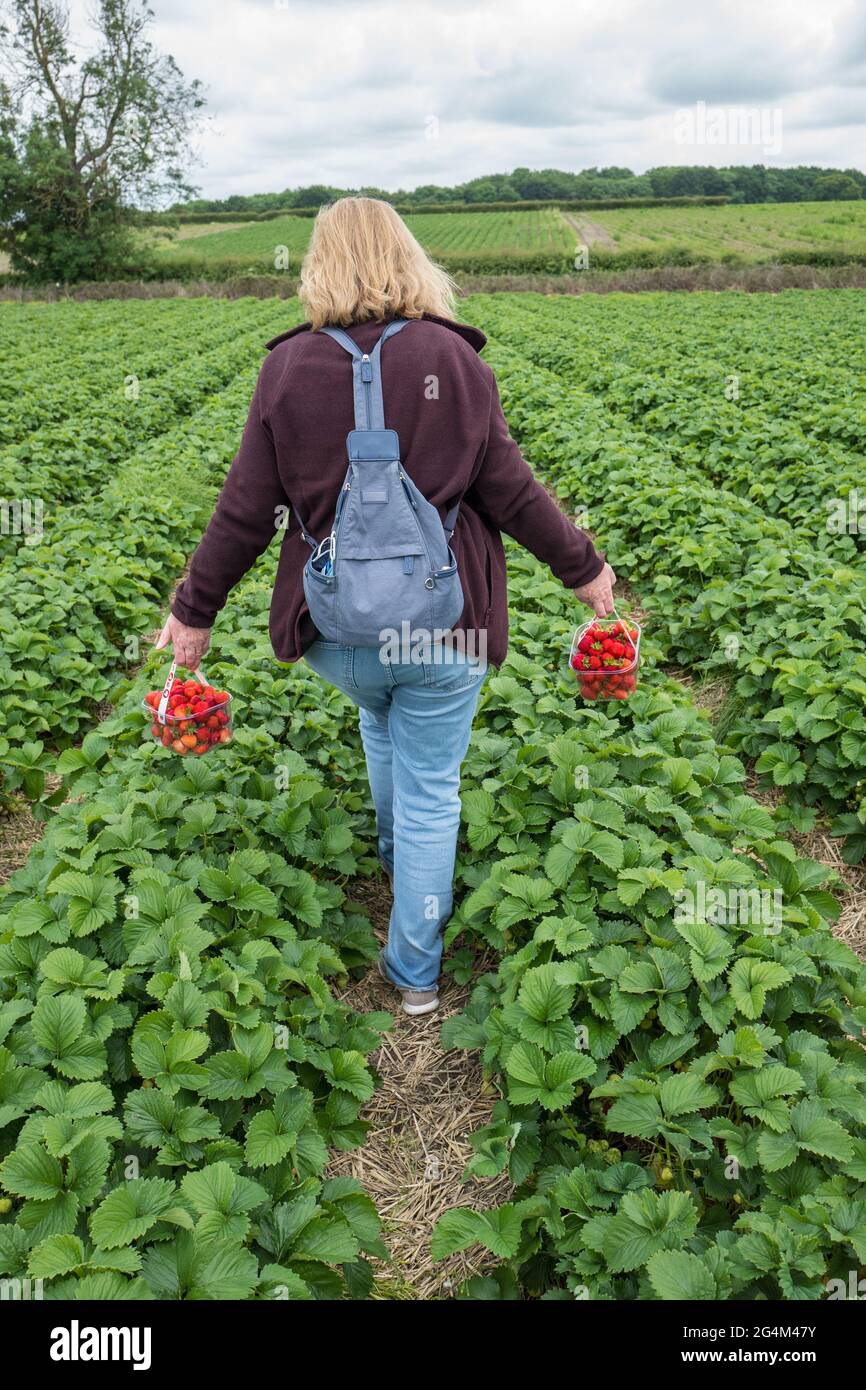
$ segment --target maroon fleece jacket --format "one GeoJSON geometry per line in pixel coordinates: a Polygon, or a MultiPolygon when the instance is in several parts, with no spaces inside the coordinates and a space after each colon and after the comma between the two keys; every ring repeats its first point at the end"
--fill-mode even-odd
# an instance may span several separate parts
{"type": "MultiPolygon", "coordinates": [[[[506,532],[547,565],[566,587],[581,587],[600,573],[604,562],[586,534],[570,522],[534,476],[508,431],[492,369],[477,355],[487,340],[481,330],[426,314],[382,345],[382,370],[385,423],[399,435],[403,466],[425,497],[444,515],[452,503],[462,498],[453,544],[466,603],[455,629],[487,629],[487,659],[498,666],[506,655],[508,626],[505,558],[500,532],[506,532]]],[[[212,517],[171,606],[175,616],[190,627],[211,627],[230,591],[272,541],[288,508],[295,507],[317,541],[330,533],[340,488],[347,469],[346,436],[354,426],[351,358],[341,346],[305,323],[269,341],[239,450],[228,473],[212,517]]],[[[274,653],[283,662],[297,661],[317,636],[305,602],[301,571],[311,551],[289,510],[271,603],[269,627],[274,653]]],[[[363,351],[371,351],[384,325],[369,320],[348,330],[363,351]]]]}

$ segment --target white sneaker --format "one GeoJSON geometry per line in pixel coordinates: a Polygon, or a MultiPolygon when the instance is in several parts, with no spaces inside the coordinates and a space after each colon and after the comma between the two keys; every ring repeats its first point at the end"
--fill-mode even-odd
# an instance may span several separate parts
{"type": "Polygon", "coordinates": [[[402,1007],[404,1012],[411,1016],[425,1015],[433,1012],[439,1008],[438,990],[413,990],[396,985],[387,973],[381,953],[377,959],[377,969],[381,978],[398,990],[402,997],[402,1007]]]}

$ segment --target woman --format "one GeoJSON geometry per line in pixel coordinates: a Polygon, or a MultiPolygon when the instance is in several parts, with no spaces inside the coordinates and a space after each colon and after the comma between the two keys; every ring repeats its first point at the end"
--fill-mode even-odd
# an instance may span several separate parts
{"type": "Polygon", "coordinates": [[[507,649],[507,595],[502,530],[524,545],[601,617],[612,612],[613,572],[584,533],[573,526],[535,478],[508,432],[492,370],[477,355],[486,342],[483,332],[453,321],[454,282],[424,252],[390,204],[370,198],[345,198],[319,211],[302,268],[299,293],[308,321],[269,342],[240,447],[157,646],[171,644],[181,665],[195,670],[208,648],[211,628],[228,595],[287,519],[270,612],[270,636],[277,659],[291,663],[301,658],[360,707],[360,727],[375,808],[379,855],[394,891],[388,941],[378,963],[381,975],[400,992],[406,1013],[423,1015],[436,1009],[442,930],[451,913],[453,872],[460,813],[459,776],[487,663],[501,664],[507,649]],[[405,472],[442,517],[461,503],[452,543],[465,601],[451,641],[440,634],[420,662],[409,653],[323,641],[313,625],[304,597],[302,570],[310,553],[298,517],[313,537],[329,535],[346,469],[345,441],[354,424],[352,359],[322,328],[342,325],[362,351],[368,354],[392,318],[410,320],[381,350],[385,424],[397,432],[405,472]]]}

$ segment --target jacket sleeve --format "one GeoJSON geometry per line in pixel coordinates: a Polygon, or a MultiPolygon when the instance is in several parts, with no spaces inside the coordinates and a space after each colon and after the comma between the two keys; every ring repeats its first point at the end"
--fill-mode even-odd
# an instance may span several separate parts
{"type": "Polygon", "coordinates": [[[210,522],[189,564],[187,576],[178,587],[172,605],[172,613],[182,622],[193,627],[210,627],[233,587],[252,566],[272,540],[290,503],[280,479],[271,431],[262,416],[262,379],[260,375],[252,400],[240,447],[227,475],[210,522]]]}
{"type": "Polygon", "coordinates": [[[500,530],[509,535],[533,554],[568,588],[578,588],[589,582],[601,572],[605,563],[603,555],[595,549],[587,533],[573,525],[535,476],[509,433],[496,382],[491,371],[491,392],[487,443],[479,471],[466,495],[468,501],[500,530]]]}

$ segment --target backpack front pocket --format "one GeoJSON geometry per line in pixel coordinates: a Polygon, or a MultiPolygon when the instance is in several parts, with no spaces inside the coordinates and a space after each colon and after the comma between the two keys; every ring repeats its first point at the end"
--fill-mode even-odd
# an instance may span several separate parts
{"type": "Polygon", "coordinates": [[[449,631],[462,615],[465,604],[465,598],[458,572],[457,561],[449,545],[448,550],[449,563],[433,572],[430,578],[432,582],[431,593],[435,627],[449,631]]]}
{"type": "Polygon", "coordinates": [[[321,567],[329,562],[329,555],[310,557],[303,570],[303,589],[310,615],[317,630],[324,639],[336,642],[342,641],[342,635],[339,631],[336,608],[336,579],[334,573],[324,574],[321,567]]]}

